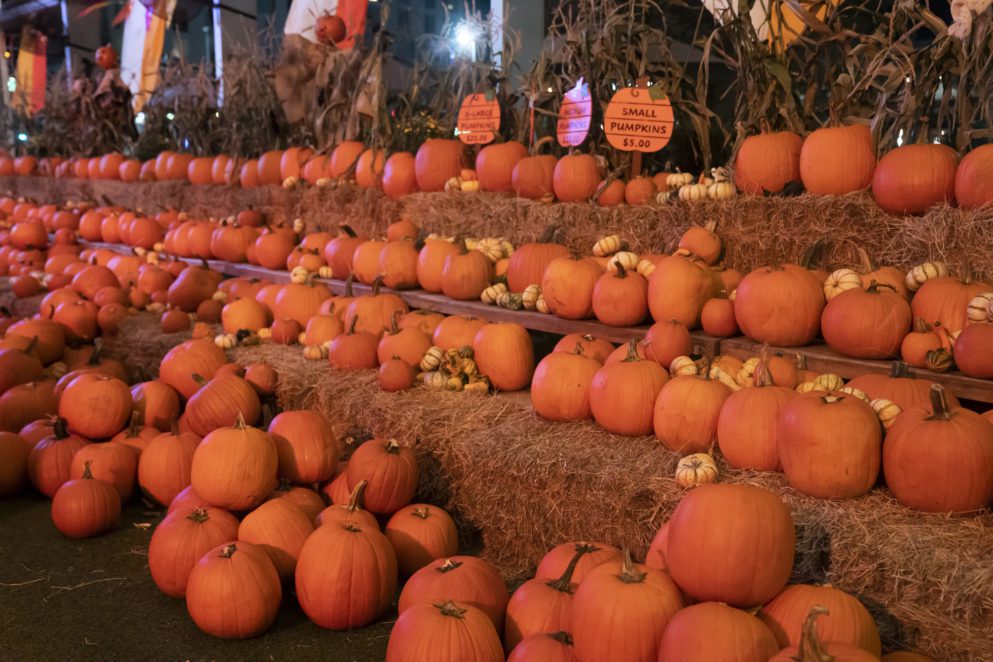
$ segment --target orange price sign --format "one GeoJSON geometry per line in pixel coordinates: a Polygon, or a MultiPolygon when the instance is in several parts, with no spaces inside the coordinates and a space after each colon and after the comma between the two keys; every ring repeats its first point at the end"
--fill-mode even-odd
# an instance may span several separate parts
{"type": "Polygon", "coordinates": [[[592,100],[588,86],[581,77],[574,87],[565,94],[560,108],[557,124],[557,139],[560,145],[566,147],[577,146],[583,143],[589,133],[592,115],[592,100]]]}
{"type": "Polygon", "coordinates": [[[663,91],[654,87],[647,88],[624,88],[617,91],[612,98],[604,113],[604,130],[609,143],[615,148],[624,151],[634,151],[648,153],[659,151],[668,144],[671,138],[674,124],[674,116],[671,103],[663,91]]]}
{"type": "Polygon", "coordinates": [[[468,95],[462,103],[457,120],[457,125],[460,139],[463,143],[476,145],[487,144],[494,140],[496,132],[499,131],[501,119],[500,114],[500,107],[493,91],[468,95]]]}

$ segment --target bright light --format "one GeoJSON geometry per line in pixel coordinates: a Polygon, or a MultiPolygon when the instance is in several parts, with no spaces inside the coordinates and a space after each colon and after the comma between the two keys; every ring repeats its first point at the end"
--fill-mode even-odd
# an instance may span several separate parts
{"type": "Polygon", "coordinates": [[[215,111],[216,112],[214,114],[217,119],[218,117],[219,119],[220,115],[219,111],[215,111]]]}
{"type": "Polygon", "coordinates": [[[22,132],[17,134],[18,141],[25,142],[28,140],[28,135],[22,132]]]}
{"type": "Polygon", "coordinates": [[[16,91],[17,87],[16,78],[12,76],[9,76],[7,82],[7,87],[8,91],[12,93],[16,91]]]}
{"type": "Polygon", "coordinates": [[[896,143],[898,147],[902,146],[904,141],[904,130],[900,128],[896,141],[896,143]]]}
{"type": "Polygon", "coordinates": [[[547,92],[550,93],[552,93],[554,91],[552,87],[551,86],[547,88],[547,92]]]}
{"type": "Polygon", "coordinates": [[[474,56],[476,42],[478,35],[478,31],[467,22],[463,21],[456,26],[454,33],[454,38],[456,46],[462,51],[474,56]]]}
{"type": "Polygon", "coordinates": [[[4,56],[5,58],[9,58],[11,57],[11,53],[9,50],[5,50],[4,52],[4,56]]]}
{"type": "Polygon", "coordinates": [[[167,112],[166,116],[167,120],[171,121],[174,120],[175,115],[171,112],[167,112]]]}

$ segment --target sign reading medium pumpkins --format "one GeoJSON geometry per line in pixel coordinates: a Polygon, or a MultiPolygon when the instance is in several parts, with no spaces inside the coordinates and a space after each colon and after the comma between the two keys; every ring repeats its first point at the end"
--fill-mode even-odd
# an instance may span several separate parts
{"type": "Polygon", "coordinates": [[[475,145],[488,144],[494,140],[496,132],[499,131],[501,119],[500,114],[500,107],[494,92],[491,90],[484,93],[469,94],[464,100],[460,109],[457,121],[458,134],[461,141],[466,144],[475,145]]]}
{"type": "Polygon", "coordinates": [[[615,148],[624,151],[634,151],[648,153],[659,151],[670,142],[674,125],[674,116],[671,103],[659,85],[646,88],[636,87],[619,89],[613,96],[604,113],[604,131],[609,143],[615,148]]]}
{"type": "Polygon", "coordinates": [[[581,77],[572,89],[565,93],[560,109],[557,124],[557,138],[560,145],[564,147],[578,146],[584,142],[589,132],[592,115],[592,100],[588,85],[581,77]]]}

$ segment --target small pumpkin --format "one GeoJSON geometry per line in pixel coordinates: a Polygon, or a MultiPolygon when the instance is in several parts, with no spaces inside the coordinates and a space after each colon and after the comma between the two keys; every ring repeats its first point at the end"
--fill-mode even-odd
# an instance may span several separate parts
{"type": "Polygon", "coordinates": [[[719,472],[712,456],[708,453],[695,453],[680,459],[675,472],[675,479],[677,484],[685,488],[694,487],[701,484],[716,482],[719,472]]]}
{"type": "Polygon", "coordinates": [[[117,491],[112,484],[93,478],[88,462],[84,467],[81,477],[64,483],[53,496],[51,514],[53,522],[59,531],[70,538],[87,538],[107,532],[115,527],[120,516],[121,501],[117,491]]]}

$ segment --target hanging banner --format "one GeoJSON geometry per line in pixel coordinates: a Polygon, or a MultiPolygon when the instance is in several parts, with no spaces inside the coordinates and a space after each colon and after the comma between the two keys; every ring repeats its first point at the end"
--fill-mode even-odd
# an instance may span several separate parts
{"type": "Polygon", "coordinates": [[[33,28],[25,26],[22,31],[16,67],[16,89],[12,101],[12,106],[28,116],[32,116],[43,108],[45,104],[45,98],[47,67],[47,37],[33,28]]]}
{"type": "Polygon", "coordinates": [[[624,151],[634,151],[647,153],[659,151],[669,143],[674,125],[674,115],[670,101],[663,91],[654,87],[645,88],[633,87],[619,89],[613,96],[604,113],[604,131],[609,143],[615,148],[624,151]]]}
{"type": "Polygon", "coordinates": [[[131,8],[125,20],[121,59],[121,79],[129,88],[133,96],[133,106],[136,113],[142,109],[157,86],[159,79],[165,32],[169,27],[176,0],[156,0],[153,9],[136,0],[130,0],[131,8]]]}
{"type": "Polygon", "coordinates": [[[346,37],[334,45],[339,50],[350,50],[362,39],[365,29],[368,0],[292,0],[288,13],[284,29],[286,35],[294,34],[299,35],[314,43],[319,43],[314,28],[319,17],[327,15],[338,16],[346,25],[346,37]]]}
{"type": "Polygon", "coordinates": [[[592,100],[588,86],[581,77],[574,87],[565,94],[560,108],[557,126],[557,138],[560,145],[564,147],[578,146],[584,142],[589,132],[592,115],[592,100]]]}

